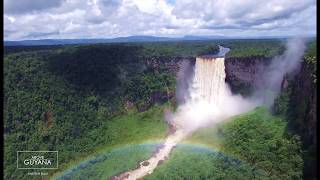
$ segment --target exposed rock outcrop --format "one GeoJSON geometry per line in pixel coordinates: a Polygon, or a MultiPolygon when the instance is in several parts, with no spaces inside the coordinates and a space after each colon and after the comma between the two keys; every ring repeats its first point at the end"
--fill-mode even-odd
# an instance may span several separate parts
{"type": "Polygon", "coordinates": [[[154,69],[159,70],[162,68],[168,69],[170,73],[175,74],[179,71],[182,61],[195,61],[195,58],[193,57],[173,57],[159,56],[161,57],[155,56],[157,57],[153,57],[146,60],[146,65],[154,69]]]}
{"type": "Polygon", "coordinates": [[[46,125],[46,127],[50,129],[53,125],[53,113],[50,111],[44,113],[44,118],[46,125]]]}
{"type": "Polygon", "coordinates": [[[290,130],[300,135],[303,143],[304,157],[305,162],[304,167],[304,179],[312,179],[312,177],[316,177],[317,168],[316,167],[316,162],[317,156],[316,152],[317,140],[317,127],[316,98],[317,100],[316,84],[312,75],[312,67],[304,61],[302,64],[300,72],[296,76],[292,84],[292,92],[290,98],[288,113],[289,125],[290,130]]]}
{"type": "Polygon", "coordinates": [[[232,92],[236,94],[240,93],[241,95],[246,96],[250,95],[260,82],[261,78],[261,75],[271,60],[270,58],[262,57],[251,57],[249,58],[226,58],[225,62],[226,80],[230,87],[232,92]]]}

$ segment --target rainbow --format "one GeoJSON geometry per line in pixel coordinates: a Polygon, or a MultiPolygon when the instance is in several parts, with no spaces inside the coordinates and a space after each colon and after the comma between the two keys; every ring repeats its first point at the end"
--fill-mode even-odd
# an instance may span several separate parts
{"type": "MultiPolygon", "coordinates": [[[[136,144],[129,143],[118,147],[116,147],[110,150],[106,150],[105,152],[101,152],[97,154],[89,156],[80,162],[72,164],[68,168],[53,175],[51,179],[55,179],[60,180],[64,179],[69,176],[69,177],[76,173],[80,171],[96,164],[96,163],[104,161],[107,157],[113,154],[120,153],[130,153],[130,150],[136,148],[146,148],[151,154],[156,151],[156,150],[164,141],[164,139],[158,139],[154,140],[148,140],[142,143],[136,144]]],[[[202,153],[215,153],[222,156],[233,159],[237,159],[235,157],[222,153],[218,150],[211,146],[207,144],[191,141],[188,141],[180,143],[176,146],[182,147],[186,147],[190,148],[195,151],[202,153]]]]}

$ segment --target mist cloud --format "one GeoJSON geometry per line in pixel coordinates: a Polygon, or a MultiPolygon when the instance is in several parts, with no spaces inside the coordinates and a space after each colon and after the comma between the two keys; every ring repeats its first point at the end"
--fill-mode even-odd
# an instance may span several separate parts
{"type": "Polygon", "coordinates": [[[179,105],[185,103],[189,97],[189,95],[188,90],[192,79],[194,74],[193,65],[191,61],[185,60],[180,64],[180,68],[179,71],[177,75],[176,96],[177,101],[179,105]]]}
{"type": "Polygon", "coordinates": [[[288,39],[286,46],[286,51],[281,55],[274,58],[265,70],[261,77],[262,81],[258,86],[258,90],[256,91],[254,96],[258,97],[261,96],[262,100],[265,105],[270,106],[273,104],[274,100],[279,94],[281,90],[281,84],[285,75],[295,75],[299,70],[303,55],[306,48],[305,45],[305,40],[296,38],[294,39],[288,39]]]}

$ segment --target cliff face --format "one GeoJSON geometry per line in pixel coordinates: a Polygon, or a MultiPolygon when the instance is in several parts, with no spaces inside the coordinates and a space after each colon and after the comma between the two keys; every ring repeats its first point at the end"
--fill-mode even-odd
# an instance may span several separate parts
{"type": "Polygon", "coordinates": [[[190,61],[195,62],[195,59],[197,58],[191,57],[167,57],[163,56],[165,57],[154,57],[147,59],[146,58],[145,64],[153,69],[159,70],[162,68],[168,69],[170,73],[174,74],[173,75],[177,74],[180,68],[183,61],[190,61]]]}
{"type": "MultiPolygon", "coordinates": [[[[230,87],[232,92],[236,94],[240,93],[241,95],[245,96],[249,96],[258,85],[260,83],[261,75],[265,69],[265,68],[269,63],[271,59],[263,57],[237,58],[230,58],[226,57],[225,61],[226,81],[230,87]]],[[[197,59],[193,57],[186,58],[178,57],[171,58],[165,57],[154,57],[147,60],[146,65],[155,69],[159,70],[162,68],[168,69],[172,75],[176,75],[180,68],[183,61],[191,61],[193,65],[197,59]]],[[[160,102],[168,98],[161,98],[160,102]]],[[[158,102],[157,98],[153,101],[158,102]]],[[[162,95],[162,97],[167,97],[166,95],[162,95]]]]}
{"type": "Polygon", "coordinates": [[[262,72],[263,72],[266,66],[270,62],[270,58],[261,57],[239,58],[228,58],[228,56],[225,60],[226,81],[229,85],[232,92],[236,94],[240,93],[241,95],[246,96],[250,95],[260,82],[262,72]]]}
{"type": "Polygon", "coordinates": [[[292,91],[290,99],[290,105],[291,107],[289,113],[289,118],[293,121],[292,124],[294,126],[298,129],[300,133],[303,133],[308,143],[316,143],[316,95],[317,97],[316,90],[316,83],[312,81],[314,81],[314,77],[312,77],[312,73],[311,68],[308,64],[304,62],[301,67],[300,71],[297,75],[295,79],[292,83],[292,91]],[[304,130],[303,125],[305,128],[304,130]]]}
{"type": "MultiPolygon", "coordinates": [[[[236,94],[240,93],[241,95],[245,96],[249,96],[257,87],[261,78],[261,75],[265,69],[265,68],[269,63],[271,59],[263,57],[237,58],[230,58],[226,57],[225,61],[226,81],[230,87],[232,92],[236,94]]],[[[170,57],[172,58],[164,57],[153,57],[146,60],[146,66],[150,67],[157,70],[166,69],[173,75],[177,75],[177,74],[183,63],[183,61],[191,61],[191,64],[195,64],[196,58],[192,57],[187,58],[177,57],[170,57]]],[[[175,92],[169,92],[170,95],[165,94],[161,93],[156,94],[151,98],[152,104],[156,102],[163,102],[169,99],[173,101],[175,100],[174,96],[175,92]]]]}
{"type": "Polygon", "coordinates": [[[316,101],[317,95],[316,88],[316,84],[312,75],[312,67],[305,62],[303,62],[300,71],[296,76],[292,84],[292,92],[290,98],[288,113],[289,126],[290,130],[295,133],[299,134],[302,139],[304,152],[303,156],[304,160],[304,179],[311,179],[316,177],[317,167],[316,169],[317,159],[316,149],[317,143],[317,125],[316,101]]]}
{"type": "MultiPolygon", "coordinates": [[[[312,143],[316,143],[316,83],[314,83],[314,78],[312,75],[312,68],[304,61],[302,62],[300,72],[290,81],[286,76],[282,82],[282,89],[287,88],[288,84],[292,87],[292,91],[290,96],[289,109],[288,115],[292,123],[289,125],[294,126],[294,129],[298,129],[299,133],[303,133],[307,139],[309,144],[312,143]]],[[[226,80],[230,87],[233,93],[239,93],[243,95],[248,95],[256,88],[259,83],[259,79],[261,79],[261,75],[271,60],[270,58],[256,57],[252,57],[250,58],[226,58],[225,62],[226,80]]]]}

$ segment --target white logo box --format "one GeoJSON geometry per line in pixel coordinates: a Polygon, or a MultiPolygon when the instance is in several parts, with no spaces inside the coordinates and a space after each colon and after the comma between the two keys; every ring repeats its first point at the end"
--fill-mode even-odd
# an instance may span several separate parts
{"type": "Polygon", "coordinates": [[[58,151],[17,151],[17,169],[58,169],[58,151]],[[50,168],[31,168],[19,167],[19,153],[38,153],[36,152],[44,153],[48,152],[49,153],[56,153],[56,167],[50,168]]]}

